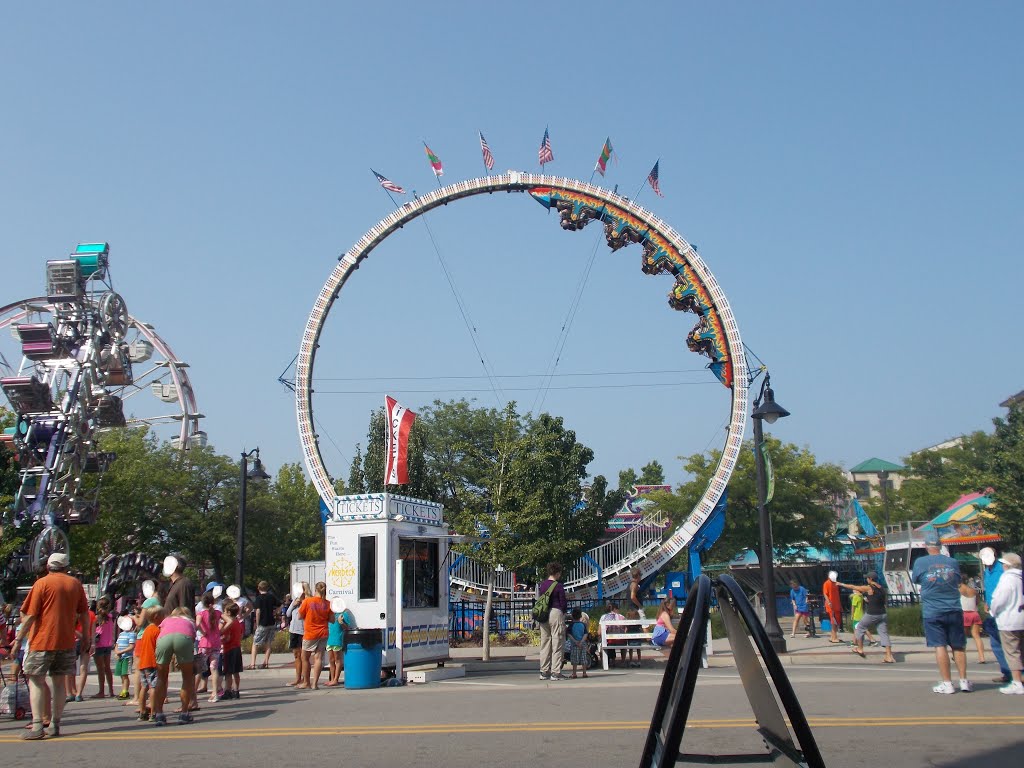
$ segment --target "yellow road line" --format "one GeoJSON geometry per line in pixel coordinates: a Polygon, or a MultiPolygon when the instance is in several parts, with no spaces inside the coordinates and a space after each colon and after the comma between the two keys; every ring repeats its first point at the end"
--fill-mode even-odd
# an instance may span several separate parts
{"type": "MultiPolygon", "coordinates": [[[[91,734],[87,733],[63,736],[60,741],[178,740],[235,737],[262,737],[271,738],[305,736],[383,736],[406,735],[453,735],[457,734],[555,732],[570,729],[580,731],[646,731],[651,723],[643,721],[583,721],[550,723],[477,723],[337,726],[281,728],[217,729],[204,729],[194,726],[185,730],[174,727],[156,730],[150,725],[138,730],[91,734]]],[[[839,717],[810,719],[812,728],[859,727],[938,727],[983,722],[988,726],[1024,726],[1024,716],[960,717],[917,716],[913,717],[839,717]]],[[[687,729],[723,729],[752,728],[755,724],[752,719],[707,719],[689,720],[687,729]]],[[[0,735],[0,743],[21,742],[20,734],[0,735]]]]}

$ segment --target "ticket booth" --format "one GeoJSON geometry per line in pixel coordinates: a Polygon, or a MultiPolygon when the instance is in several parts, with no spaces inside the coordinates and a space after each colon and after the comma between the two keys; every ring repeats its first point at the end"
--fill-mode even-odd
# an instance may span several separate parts
{"type": "Polygon", "coordinates": [[[336,496],[325,526],[325,580],[328,600],[341,596],[360,628],[379,628],[383,629],[384,667],[394,669],[399,663],[397,628],[400,619],[402,629],[402,664],[407,665],[446,661],[449,657],[448,611],[449,585],[446,566],[450,540],[440,504],[388,493],[336,496]],[[396,578],[400,569],[401,583],[396,578]]]}

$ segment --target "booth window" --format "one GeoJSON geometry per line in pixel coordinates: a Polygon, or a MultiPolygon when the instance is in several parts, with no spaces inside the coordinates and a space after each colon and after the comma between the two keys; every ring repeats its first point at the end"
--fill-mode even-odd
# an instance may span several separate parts
{"type": "Polygon", "coordinates": [[[432,608],[439,606],[438,542],[401,538],[399,544],[399,556],[403,563],[402,603],[404,608],[432,608]]]}
{"type": "Polygon", "coordinates": [[[376,536],[359,536],[359,570],[358,577],[359,585],[358,600],[375,600],[377,589],[376,544],[376,536]]]}

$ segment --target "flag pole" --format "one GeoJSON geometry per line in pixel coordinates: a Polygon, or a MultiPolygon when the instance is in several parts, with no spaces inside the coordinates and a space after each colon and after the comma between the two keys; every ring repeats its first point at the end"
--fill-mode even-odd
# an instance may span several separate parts
{"type": "MultiPolygon", "coordinates": [[[[392,195],[391,192],[382,186],[381,187],[382,189],[387,195],[390,198],[396,209],[400,207],[395,199],[392,195]]],[[[376,172],[372,168],[371,167],[371,172],[374,176],[376,180],[377,176],[376,172]]],[[[379,185],[379,179],[378,182],[379,185]]]]}
{"type": "MultiPolygon", "coordinates": [[[[636,193],[634,197],[634,202],[636,199],[643,190],[648,181],[647,181],[651,174],[648,175],[641,184],[636,193]]],[[[660,156],[656,161],[655,166],[657,166],[660,161],[660,156]]]]}

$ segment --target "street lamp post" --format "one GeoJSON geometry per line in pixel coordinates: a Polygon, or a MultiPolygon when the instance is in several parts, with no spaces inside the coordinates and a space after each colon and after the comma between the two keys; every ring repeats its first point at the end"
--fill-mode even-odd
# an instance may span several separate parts
{"type": "Polygon", "coordinates": [[[243,592],[245,530],[246,514],[247,480],[261,480],[270,479],[270,475],[265,472],[259,455],[259,447],[248,452],[242,452],[240,462],[240,505],[238,518],[236,542],[236,555],[235,582],[243,592]],[[248,461],[249,457],[254,457],[254,463],[252,469],[248,469],[248,461]]]}
{"type": "Polygon", "coordinates": [[[787,649],[784,635],[778,622],[777,613],[774,570],[774,549],[771,522],[766,509],[767,487],[766,471],[763,449],[763,437],[762,420],[772,424],[779,418],[789,416],[789,412],[774,401],[774,393],[770,385],[770,375],[766,373],[759,395],[755,400],[752,414],[758,502],[760,537],[760,553],[759,557],[765,607],[765,629],[774,650],[778,653],[786,653],[787,649]]]}

